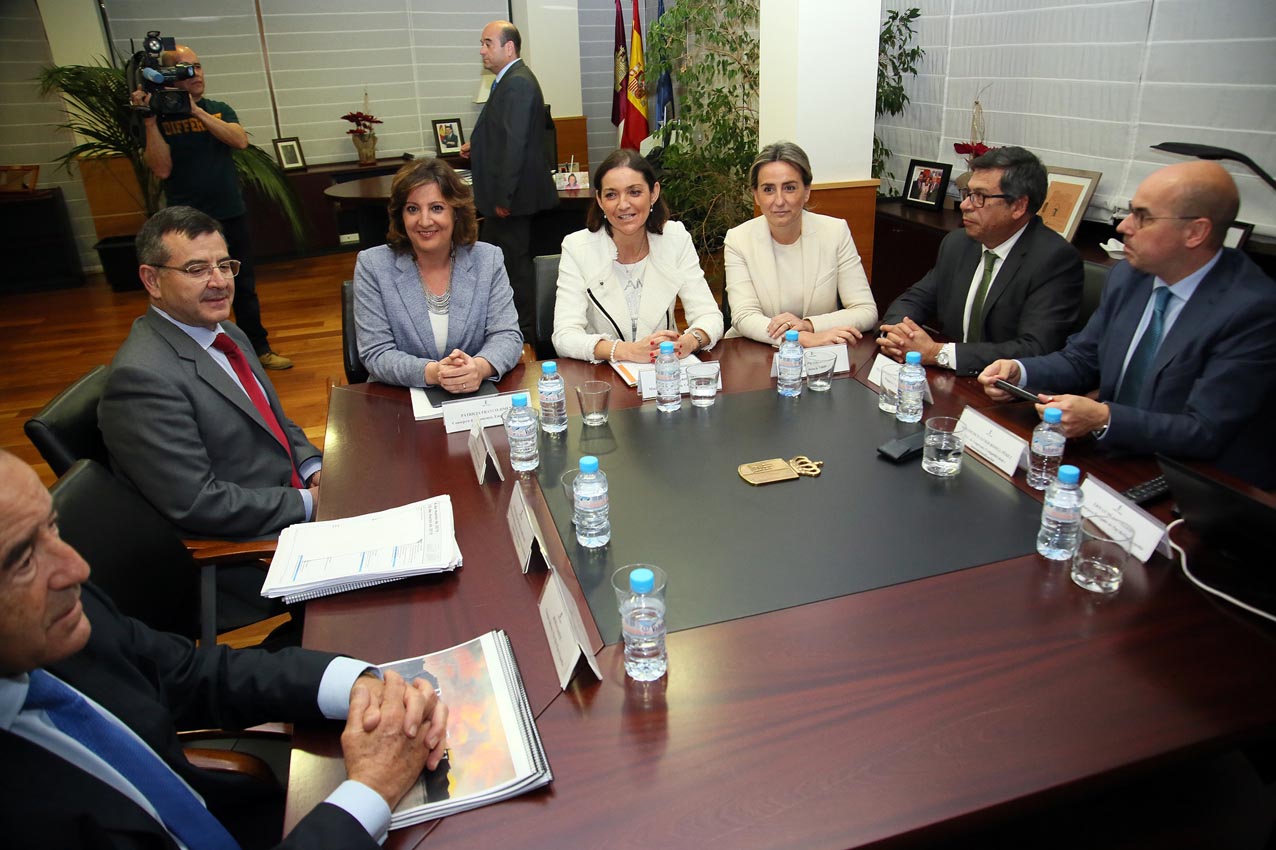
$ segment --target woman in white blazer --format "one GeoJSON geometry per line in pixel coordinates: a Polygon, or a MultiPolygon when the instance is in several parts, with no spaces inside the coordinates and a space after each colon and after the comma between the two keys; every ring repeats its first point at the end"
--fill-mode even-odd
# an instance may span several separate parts
{"type": "Polygon", "coordinates": [[[523,342],[511,288],[499,248],[476,241],[478,230],[472,191],[446,162],[430,158],[407,164],[395,175],[390,192],[388,244],[360,252],[356,262],[354,314],[359,355],[372,378],[380,382],[404,386],[439,386],[450,393],[472,393],[483,380],[497,380],[521,358],[523,342]]]}
{"type": "Polygon", "coordinates": [[[552,342],[559,356],[598,362],[604,360],[642,362],[653,360],[660,341],[674,341],[679,358],[712,346],[722,337],[723,318],[705,280],[692,240],[682,224],[668,220],[668,208],[660,197],[660,188],[651,165],[634,150],[619,149],[607,157],[592,176],[596,203],[589,208],[586,229],[571,234],[562,242],[552,342]],[[674,317],[675,299],[681,299],[689,328],[685,333],[678,332],[674,317]]]}
{"type": "Polygon", "coordinates": [[[790,142],[778,142],[764,147],[750,168],[750,185],[763,215],[731,229],[726,235],[724,253],[726,288],[732,314],[732,327],[727,336],[742,336],[777,346],[787,330],[796,329],[803,347],[854,342],[877,323],[878,311],[846,221],[806,211],[812,178],[808,157],[800,147],[790,142]]]}

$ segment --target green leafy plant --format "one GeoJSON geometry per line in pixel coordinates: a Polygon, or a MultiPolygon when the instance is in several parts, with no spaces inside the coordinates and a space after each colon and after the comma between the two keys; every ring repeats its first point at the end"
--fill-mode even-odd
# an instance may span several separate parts
{"type": "MultiPolygon", "coordinates": [[[[915,33],[913,25],[920,16],[920,8],[914,7],[905,11],[889,10],[882,24],[879,40],[878,73],[876,100],[876,116],[901,114],[911,101],[905,87],[905,78],[914,76],[925,53],[923,48],[911,45],[915,33]]],[[[873,142],[872,177],[893,179],[895,175],[886,167],[892,152],[875,132],[873,142]]]]}
{"type": "Polygon", "coordinates": [[[752,217],[752,201],[747,184],[748,169],[758,150],[758,99],[759,83],[758,0],[679,0],[648,28],[646,78],[655,81],[663,71],[671,71],[677,91],[676,117],[666,124],[669,137],[660,161],[662,193],[675,218],[686,225],[702,255],[721,249],[726,230],[752,217]]]}
{"type": "MultiPolygon", "coordinates": [[[[137,115],[129,105],[129,94],[124,71],[100,60],[97,66],[66,65],[44,68],[37,80],[42,96],[55,92],[63,94],[68,119],[60,128],[70,130],[84,140],[56,159],[67,170],[82,157],[120,155],[129,161],[142,194],[135,202],[150,216],[160,209],[163,190],[162,183],[149,169],[144,158],[144,138],[137,115]]],[[[232,151],[240,182],[256,189],[263,198],[280,209],[288,223],[296,245],[304,248],[308,235],[307,223],[297,195],[273,157],[253,144],[246,149],[232,151]]]]}

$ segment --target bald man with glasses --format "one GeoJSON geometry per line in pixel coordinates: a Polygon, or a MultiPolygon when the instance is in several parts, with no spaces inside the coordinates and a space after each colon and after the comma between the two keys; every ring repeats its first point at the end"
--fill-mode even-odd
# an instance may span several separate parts
{"type": "Polygon", "coordinates": [[[1039,413],[1048,405],[1061,408],[1068,438],[1096,437],[1101,445],[1122,453],[1156,453],[1211,462],[1223,470],[1263,488],[1276,487],[1276,456],[1265,441],[1276,413],[1276,285],[1241,251],[1223,247],[1224,236],[1239,211],[1239,195],[1231,176],[1217,163],[1197,161],[1164,167],[1143,180],[1130,203],[1132,213],[1117,227],[1125,242],[1125,259],[1111,270],[1097,311],[1064,349],[1047,356],[996,360],[978,377],[991,399],[1008,399],[993,383],[1001,378],[1040,394],[1039,413]]]}
{"type": "Polygon", "coordinates": [[[1044,354],[1061,348],[1077,319],[1083,283],[1082,259],[1072,245],[1045,226],[1037,214],[1047,191],[1047,171],[1034,154],[1020,147],[1001,147],[971,161],[973,173],[960,205],[964,227],[945,236],[934,267],[886,309],[878,344],[884,354],[902,362],[907,351],[920,351],[923,363],[974,376],[995,359],[1044,354]],[[940,343],[922,326],[937,325],[950,342],[940,343]]]}
{"type": "Polygon", "coordinates": [[[288,525],[311,519],[317,504],[321,456],[298,426],[285,416],[277,395],[247,336],[229,320],[240,262],[229,255],[219,222],[191,207],[176,206],[161,210],[144,225],[136,240],[141,278],[150,299],[149,309],[135,323],[111,364],[99,410],[99,422],[115,471],[185,533],[200,537],[255,538],[273,536],[288,525]]]}

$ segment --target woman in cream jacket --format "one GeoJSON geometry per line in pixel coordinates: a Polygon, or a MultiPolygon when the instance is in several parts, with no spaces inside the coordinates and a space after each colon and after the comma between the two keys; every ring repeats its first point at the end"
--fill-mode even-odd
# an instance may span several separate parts
{"type": "Polygon", "coordinates": [[[763,215],[731,229],[726,235],[724,255],[727,293],[732,312],[732,328],[726,336],[742,336],[777,346],[787,329],[797,329],[803,347],[853,342],[877,323],[878,311],[846,221],[805,211],[812,179],[809,161],[800,147],[790,142],[778,142],[763,149],[750,168],[750,184],[763,215]]]}
{"type": "Polygon", "coordinates": [[[723,317],[707,285],[691,238],[682,224],[670,221],[653,168],[635,150],[621,149],[606,157],[593,176],[596,205],[589,208],[587,229],[570,234],[562,243],[552,342],[559,356],[591,361],[612,360],[647,362],[653,359],[661,341],[674,341],[679,358],[712,346],[722,337],[723,317]],[[675,299],[681,299],[689,327],[685,333],[678,332],[674,319],[675,299]]]}

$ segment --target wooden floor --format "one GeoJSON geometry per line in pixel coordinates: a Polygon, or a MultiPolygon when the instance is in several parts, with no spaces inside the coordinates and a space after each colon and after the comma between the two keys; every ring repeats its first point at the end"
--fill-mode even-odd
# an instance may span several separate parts
{"type": "MultiPolygon", "coordinates": [[[[34,465],[47,486],[55,477],[22,432],[23,423],[64,387],[96,364],[106,364],[127,335],[133,320],[144,312],[148,303],[143,290],[116,294],[97,276],[91,276],[85,287],[40,293],[0,295],[0,445],[34,465]]],[[[295,361],[292,370],[269,372],[288,415],[303,428],[310,439],[322,449],[329,387],[345,382],[341,352],[340,283],[353,275],[355,252],[258,265],[258,292],[272,347],[295,361]]]]}

